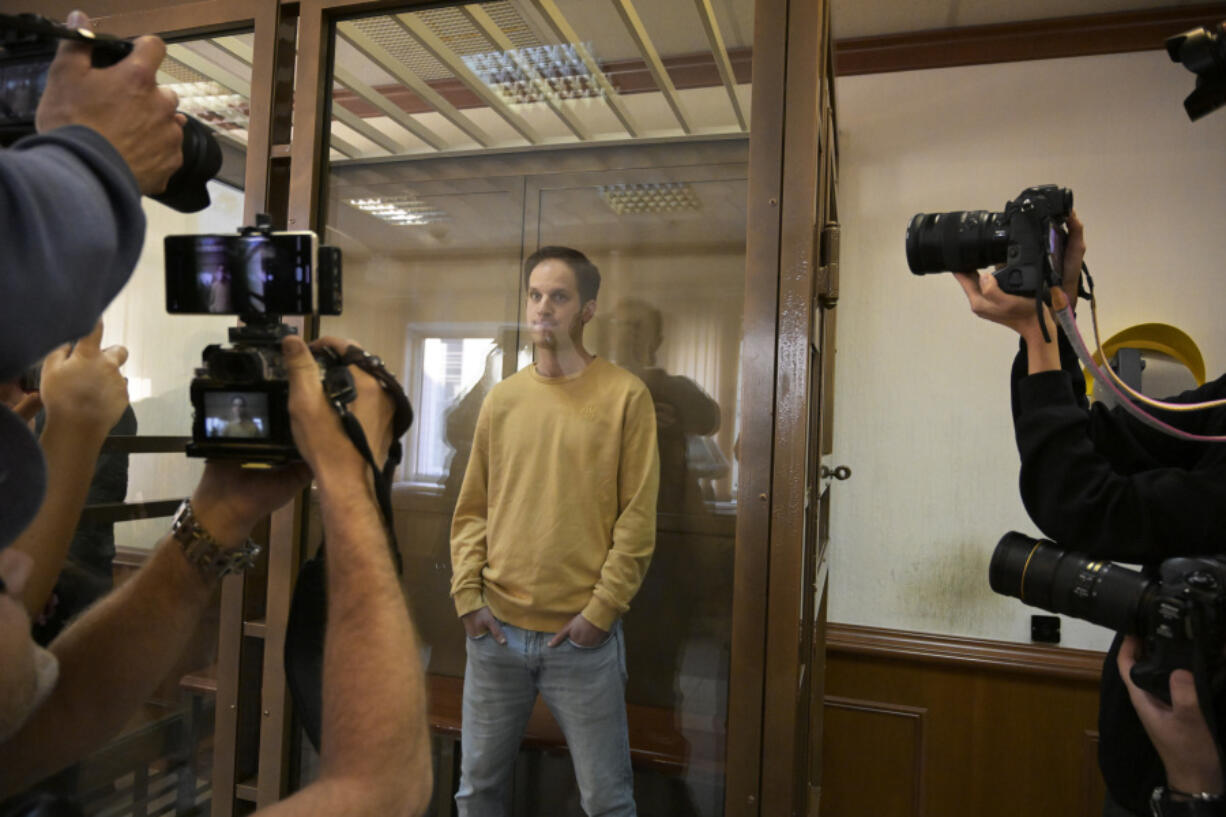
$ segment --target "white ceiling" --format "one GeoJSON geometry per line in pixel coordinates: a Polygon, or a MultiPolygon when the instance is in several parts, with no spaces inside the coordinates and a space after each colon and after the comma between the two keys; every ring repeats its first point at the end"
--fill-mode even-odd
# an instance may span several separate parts
{"type": "Polygon", "coordinates": [[[1030,0],[1023,2],[1011,0],[883,0],[831,0],[835,39],[853,38],[922,30],[952,28],[1062,17],[1170,7],[1202,5],[1188,0],[1030,0]]]}

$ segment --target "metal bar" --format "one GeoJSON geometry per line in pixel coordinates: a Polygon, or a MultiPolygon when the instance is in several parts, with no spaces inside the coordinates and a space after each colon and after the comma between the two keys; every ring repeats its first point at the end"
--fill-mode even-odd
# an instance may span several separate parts
{"type": "Polygon", "coordinates": [[[135,453],[183,453],[187,444],[191,441],[192,437],[172,436],[154,436],[114,435],[106,438],[102,447],[102,452],[135,453]]]}
{"type": "MultiPolygon", "coordinates": [[[[257,805],[264,807],[281,800],[287,794],[292,722],[292,702],[288,693],[285,669],[285,648],[287,625],[294,583],[299,571],[298,544],[303,538],[298,526],[296,507],[291,505],[275,511],[270,519],[267,592],[265,604],[263,666],[260,698],[263,716],[260,724],[259,775],[257,786],[257,805]]],[[[305,505],[307,501],[304,494],[300,501],[305,505]]]]}
{"type": "Polygon", "coordinates": [[[334,102],[331,112],[332,117],[389,152],[392,156],[401,153],[403,149],[397,142],[368,123],[361,117],[334,102]]]}
{"type": "Polygon", "coordinates": [[[531,62],[523,57],[513,43],[479,4],[470,4],[459,9],[498,48],[512,57],[520,69],[539,92],[543,100],[580,140],[587,141],[592,138],[573,112],[561,104],[556,92],[531,62]]]}
{"type": "MultiPolygon", "coordinates": [[[[401,149],[396,142],[344,109],[333,110],[333,116],[393,155],[399,153],[401,149]]],[[[185,49],[181,46],[170,45],[167,52],[177,60],[228,88],[245,96],[249,96],[249,92],[244,92],[228,84],[220,76],[215,76],[212,72],[227,73],[198,55],[192,54],[199,64],[191,64],[170,49],[185,49]]],[[[250,64],[254,57],[253,51],[234,36],[214,38],[213,42],[239,59],[250,64]]],[[[364,152],[338,136],[330,135],[331,146],[348,157],[356,157],[364,152]]]]}
{"type": "Polygon", "coordinates": [[[535,14],[521,12],[521,16],[527,19],[539,16],[548,27],[553,36],[560,42],[572,45],[592,76],[603,92],[604,98],[618,119],[631,137],[639,137],[642,133],[621,97],[592,55],[582,43],[578,35],[552,0],[510,0],[518,10],[522,8],[522,4],[529,3],[535,14]]]}
{"type": "Polygon", "coordinates": [[[681,100],[675,87],[648,33],[631,0],[613,0],[614,5],[639,49],[656,83],[676,117],[684,133],[689,134],[693,132],[681,100]]]}
{"type": "Polygon", "coordinates": [[[710,0],[694,0],[696,8],[705,31],[723,84],[727,93],[741,131],[749,130],[746,118],[736,93],[736,81],[724,41],[710,0]]]}
{"type": "Polygon", "coordinates": [[[165,517],[173,515],[182,502],[182,498],[135,503],[102,503],[85,506],[80,515],[79,523],[104,524],[129,521],[139,519],[165,517]]]}
{"type": "Polygon", "coordinates": [[[445,99],[422,79],[408,69],[398,60],[353,25],[341,24],[337,26],[337,34],[342,37],[415,93],[439,113],[483,147],[490,147],[494,140],[467,116],[445,99]]]}
{"type": "Polygon", "coordinates": [[[208,78],[231,91],[249,99],[251,95],[251,87],[249,82],[232,74],[211,61],[183,45],[172,43],[167,45],[167,57],[172,59],[208,78]]]}
{"type": "MultiPolygon", "coordinates": [[[[351,72],[337,64],[334,68],[333,76],[334,80],[380,110],[398,124],[435,149],[440,151],[447,148],[447,142],[432,130],[422,124],[381,93],[364,82],[351,72]]],[[[337,107],[334,101],[334,112],[337,107]]]]}
{"type": "Polygon", "coordinates": [[[363,153],[360,149],[335,134],[329,133],[329,144],[331,148],[338,151],[346,158],[353,158],[358,157],[363,153]]]}
{"type": "Polygon", "coordinates": [[[531,144],[540,144],[541,138],[527,121],[510,109],[506,102],[472,71],[465,65],[461,57],[454,51],[425,23],[410,13],[394,15],[393,20],[415,39],[506,122],[531,144]]]}

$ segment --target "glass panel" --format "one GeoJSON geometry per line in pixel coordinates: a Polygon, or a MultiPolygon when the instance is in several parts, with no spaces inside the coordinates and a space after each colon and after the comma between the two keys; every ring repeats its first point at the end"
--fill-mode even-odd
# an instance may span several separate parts
{"type": "MultiPolygon", "coordinates": [[[[339,21],[324,239],[343,248],[346,268],[345,315],[321,318],[321,332],[358,339],[401,376],[417,412],[393,492],[408,595],[425,646],[436,713],[457,710],[466,657],[464,634],[450,598],[450,526],[481,403],[495,384],[533,361],[530,337],[523,329],[522,260],[542,244],[563,244],[586,252],[602,272],[598,311],[585,333],[586,349],[639,375],[656,402],[662,472],[655,557],[624,621],[629,671],[627,699],[639,810],[706,815],[722,814],[737,477],[741,320],[744,292],[747,140],[752,3],[748,0],[716,1],[711,16],[690,0],[602,5],[569,0],[555,4],[495,2],[339,21]]],[[[531,780],[531,813],[579,813],[570,763],[525,750],[518,779],[531,780]]],[[[309,544],[319,541],[318,522],[312,521],[309,544]]]]}
{"type": "MultiPolygon", "coordinates": [[[[159,73],[159,82],[174,88],[181,98],[181,109],[208,125],[222,147],[223,167],[217,178],[207,184],[211,205],[198,213],[182,213],[149,199],[144,200],[147,227],[144,251],[129,283],[104,313],[104,344],[126,345],[130,355],[124,367],[135,421],[122,431],[142,435],[190,436],[192,414],[187,390],[205,345],[225,342],[234,318],[223,316],[187,316],[166,314],[162,239],[167,235],[233,231],[244,222],[244,197],[241,188],[244,173],[251,72],[250,34],[242,33],[209,39],[170,43],[159,73]]],[[[126,501],[134,502],[187,496],[200,476],[203,462],[178,455],[134,455],[129,458],[126,501]]],[[[116,544],[122,547],[151,548],[163,534],[164,520],[128,522],[116,528],[116,544]]]]}
{"type": "Polygon", "coordinates": [[[680,813],[722,814],[722,776],[728,695],[735,526],[737,408],[744,281],[746,179],[742,168],[723,168],[713,179],[700,168],[661,168],[648,172],[605,172],[583,184],[539,190],[539,243],[581,247],[602,271],[601,305],[588,335],[590,349],[640,376],[655,401],[661,470],[656,547],[648,573],[624,620],[629,678],[626,695],[632,722],[651,723],[684,744],[684,761],[666,801],[680,813]]]}
{"type": "Polygon", "coordinates": [[[379,15],[343,21],[337,25],[331,145],[334,160],[588,142],[606,142],[747,132],[748,124],[753,1],[727,0],[720,2],[591,3],[584,0],[562,0],[548,4],[493,2],[379,15]]]}

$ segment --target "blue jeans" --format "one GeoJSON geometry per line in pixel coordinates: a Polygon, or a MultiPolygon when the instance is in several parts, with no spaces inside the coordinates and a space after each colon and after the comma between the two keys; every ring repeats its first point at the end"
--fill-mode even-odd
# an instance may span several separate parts
{"type": "Polygon", "coordinates": [[[570,751],[584,811],[588,816],[634,817],[633,784],[624,698],[626,677],[624,637],[618,621],[603,644],[587,649],[568,641],[553,648],[546,646],[554,634],[522,629],[501,623],[508,644],[501,645],[488,633],[467,640],[467,660],[463,694],[461,778],[456,797],[459,817],[491,817],[505,814],[507,788],[524,731],[539,692],[561,728],[570,751]]]}

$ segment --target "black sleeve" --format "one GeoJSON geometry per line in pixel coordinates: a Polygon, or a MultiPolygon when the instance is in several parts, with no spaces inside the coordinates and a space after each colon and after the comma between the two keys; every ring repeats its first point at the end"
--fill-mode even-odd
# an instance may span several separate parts
{"type": "Polygon", "coordinates": [[[140,255],[146,226],[137,182],[119,153],[98,133],[83,126],[67,126],[20,140],[11,148],[0,152],[0,291],[0,379],[10,379],[59,344],[89,333],[103,310],[126,283],[140,255]]]}
{"type": "MultiPolygon", "coordinates": [[[[1024,349],[1014,367],[1013,404],[1016,437],[1021,459],[1020,490],[1027,512],[1043,532],[1062,546],[1099,558],[1146,563],[1173,556],[1221,553],[1226,529],[1226,444],[1184,442],[1155,431],[1118,409],[1108,412],[1100,404],[1087,409],[1083,378],[1071,350],[1062,339],[1062,371],[1026,375],[1024,349]]],[[[1219,409],[1161,417],[1167,422],[1196,434],[1226,434],[1226,413],[1219,409]]],[[[1178,402],[1200,402],[1226,395],[1226,377],[1172,399],[1178,402]]]]}

